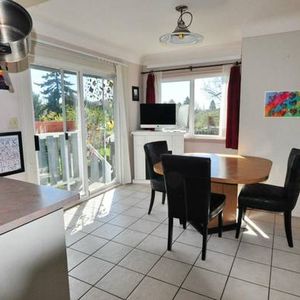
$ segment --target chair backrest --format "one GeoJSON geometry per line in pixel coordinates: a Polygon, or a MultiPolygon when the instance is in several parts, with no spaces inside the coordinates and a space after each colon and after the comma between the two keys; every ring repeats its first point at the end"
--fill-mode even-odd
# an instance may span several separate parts
{"type": "Polygon", "coordinates": [[[161,177],[161,175],[156,174],[153,169],[153,165],[161,161],[161,155],[167,153],[168,153],[168,149],[167,142],[165,141],[158,141],[154,142],[146,143],[144,146],[145,153],[147,165],[148,165],[148,174],[150,178],[151,179],[155,179],[161,177]]]}
{"type": "Polygon", "coordinates": [[[206,223],[208,220],[210,206],[211,192],[211,162],[209,158],[194,157],[188,156],[163,154],[162,159],[168,202],[168,209],[169,217],[181,218],[188,221],[196,220],[201,223],[206,223]]]}
{"type": "Polygon", "coordinates": [[[287,195],[287,197],[290,203],[290,208],[293,209],[296,205],[300,190],[300,149],[293,148],[290,153],[289,155],[287,167],[287,171],[284,185],[287,195]]]}

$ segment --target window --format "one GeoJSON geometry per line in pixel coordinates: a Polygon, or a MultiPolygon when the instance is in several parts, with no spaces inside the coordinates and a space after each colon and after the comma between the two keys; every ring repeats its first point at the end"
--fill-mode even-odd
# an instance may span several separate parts
{"type": "Polygon", "coordinates": [[[225,110],[226,105],[224,97],[224,93],[225,79],[223,74],[210,74],[206,76],[196,77],[194,74],[193,78],[178,80],[174,79],[170,80],[166,79],[161,83],[161,103],[177,103],[177,124],[178,128],[185,130],[191,134],[196,135],[213,136],[224,137],[225,129],[224,123],[226,111],[225,110]]]}

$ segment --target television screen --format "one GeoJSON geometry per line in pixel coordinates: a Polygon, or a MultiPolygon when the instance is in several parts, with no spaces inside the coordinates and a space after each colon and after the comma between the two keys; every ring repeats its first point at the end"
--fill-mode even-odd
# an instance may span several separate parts
{"type": "Polygon", "coordinates": [[[141,104],[140,107],[140,120],[141,128],[157,128],[165,126],[169,126],[176,125],[176,104],[141,104]]]}

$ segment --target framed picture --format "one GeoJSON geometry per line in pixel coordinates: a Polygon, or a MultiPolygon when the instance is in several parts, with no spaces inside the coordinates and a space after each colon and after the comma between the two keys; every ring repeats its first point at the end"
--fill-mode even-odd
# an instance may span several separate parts
{"type": "Polygon", "coordinates": [[[300,90],[295,90],[293,91],[270,91],[266,92],[265,97],[265,117],[300,117],[300,90]]]}
{"type": "Polygon", "coordinates": [[[132,86],[132,100],[135,101],[139,101],[139,87],[135,86],[132,86]]]}
{"type": "Polygon", "coordinates": [[[23,150],[21,132],[6,132],[4,133],[0,133],[0,176],[4,176],[19,173],[25,171],[24,166],[23,150]]]}

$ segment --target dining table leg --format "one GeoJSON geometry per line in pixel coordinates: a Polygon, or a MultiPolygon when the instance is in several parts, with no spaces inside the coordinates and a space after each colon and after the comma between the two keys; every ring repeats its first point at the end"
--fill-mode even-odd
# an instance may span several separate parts
{"type": "MultiPolygon", "coordinates": [[[[225,206],[223,212],[223,229],[224,231],[229,230],[234,230],[236,227],[236,221],[237,213],[236,215],[237,207],[238,185],[236,184],[232,184],[216,183],[212,182],[212,192],[224,194],[226,197],[225,202],[225,206]]],[[[209,232],[210,233],[218,232],[218,218],[215,218],[208,224],[209,232]]]]}

